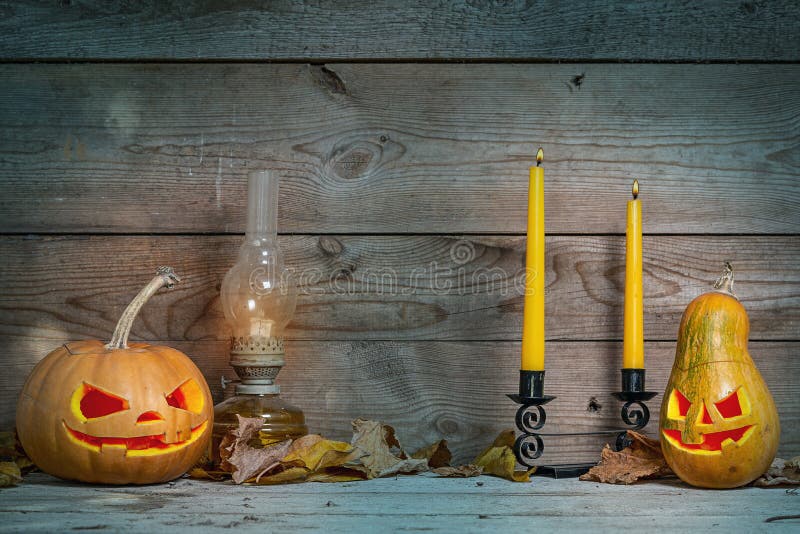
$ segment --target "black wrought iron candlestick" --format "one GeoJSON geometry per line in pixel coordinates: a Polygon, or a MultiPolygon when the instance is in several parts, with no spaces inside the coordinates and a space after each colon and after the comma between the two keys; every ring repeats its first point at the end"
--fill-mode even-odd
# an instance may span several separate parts
{"type": "MultiPolygon", "coordinates": [[[[645,369],[626,369],[621,369],[622,377],[622,391],[612,394],[619,400],[625,403],[621,410],[621,417],[624,423],[630,426],[632,430],[638,430],[646,426],[650,418],[650,412],[645,402],[653,398],[658,393],[645,391],[645,369]]],[[[616,442],[616,449],[621,450],[631,443],[626,430],[618,435],[616,442]]]]}
{"type": "MultiPolygon", "coordinates": [[[[617,435],[615,446],[618,451],[628,445],[627,430],[639,430],[648,424],[650,413],[645,403],[658,393],[644,391],[645,377],[645,369],[622,369],[622,391],[612,394],[625,403],[622,408],[621,415],[623,422],[630,427],[587,432],[561,433],[545,433],[538,431],[544,427],[546,420],[544,405],[557,397],[544,395],[544,379],[545,371],[520,371],[519,393],[507,395],[511,400],[520,405],[515,418],[516,425],[521,434],[515,441],[514,450],[518,462],[528,467],[535,467],[533,461],[541,457],[544,451],[544,437],[567,437],[609,435],[617,435]]],[[[576,477],[588,471],[596,463],[575,463],[577,464],[537,465],[536,474],[558,478],[576,477]]]]}

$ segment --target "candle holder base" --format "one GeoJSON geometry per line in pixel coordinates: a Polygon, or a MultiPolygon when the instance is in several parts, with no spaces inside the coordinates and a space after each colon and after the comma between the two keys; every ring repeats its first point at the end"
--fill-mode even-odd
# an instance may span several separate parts
{"type": "Polygon", "coordinates": [[[536,475],[564,478],[580,476],[596,465],[595,463],[540,465],[534,463],[544,452],[544,437],[561,438],[572,438],[587,436],[616,436],[615,449],[619,451],[631,444],[627,436],[627,430],[639,430],[649,423],[650,413],[645,402],[653,398],[658,393],[644,391],[644,369],[623,369],[623,391],[613,393],[614,397],[625,403],[621,411],[621,419],[629,427],[587,432],[559,433],[540,433],[546,422],[546,412],[543,406],[557,397],[543,395],[544,371],[520,371],[520,394],[509,394],[508,397],[520,406],[515,417],[516,428],[522,433],[514,442],[514,452],[518,462],[527,467],[536,467],[536,475]]]}
{"type": "MultiPolygon", "coordinates": [[[[626,368],[621,370],[622,376],[622,391],[613,393],[614,397],[624,403],[621,410],[621,417],[625,424],[630,426],[632,430],[640,430],[648,424],[650,417],[650,412],[645,402],[655,397],[659,393],[645,391],[645,369],[633,368],[626,368]]],[[[631,440],[627,436],[627,431],[618,434],[616,445],[616,450],[621,450],[631,444],[631,440]]]]}

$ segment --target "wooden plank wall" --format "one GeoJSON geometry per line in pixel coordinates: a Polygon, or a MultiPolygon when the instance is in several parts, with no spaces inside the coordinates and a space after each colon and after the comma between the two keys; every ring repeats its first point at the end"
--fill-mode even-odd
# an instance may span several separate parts
{"type": "MultiPolygon", "coordinates": [[[[224,3],[208,2],[22,2],[0,4],[0,348],[6,365],[0,381],[0,426],[13,426],[15,401],[25,376],[43,355],[66,340],[108,337],[120,311],[157,265],[172,264],[185,280],[172,292],[153,298],[133,330],[135,338],[177,346],[198,362],[220,401],[219,375],[233,376],[227,365],[227,335],[219,303],[219,285],[243,235],[246,172],[271,167],[282,177],[279,222],[288,265],[307,275],[287,344],[289,364],[280,377],[287,398],[306,409],[313,430],[344,439],[354,416],[380,418],[395,425],[409,449],[446,436],[459,459],[468,459],[498,431],[512,424],[515,407],[504,395],[516,389],[522,307],[520,276],[524,263],[527,172],[537,146],[545,147],[547,182],[547,389],[559,398],[550,405],[548,427],[553,431],[587,430],[617,424],[619,404],[610,395],[618,386],[621,355],[625,213],[632,177],[639,177],[644,208],[645,334],[649,386],[662,391],[671,365],[678,322],[685,304],[709,287],[726,259],[736,266],[738,293],[751,316],[751,350],[778,403],[783,427],[780,455],[800,455],[800,49],[800,10],[795,2],[455,2],[429,7],[427,2],[349,1],[330,6],[314,2],[224,3]]],[[[594,458],[602,442],[549,443],[548,462],[594,458]]]]}

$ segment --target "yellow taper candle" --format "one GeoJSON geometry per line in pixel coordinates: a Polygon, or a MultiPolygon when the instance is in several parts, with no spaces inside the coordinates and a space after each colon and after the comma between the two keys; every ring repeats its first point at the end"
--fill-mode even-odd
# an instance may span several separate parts
{"type": "Polygon", "coordinates": [[[545,294],[545,226],[544,203],[544,170],[541,166],[543,159],[543,151],[540,147],[536,155],[537,165],[530,168],[528,210],[526,265],[526,284],[524,302],[522,343],[521,370],[544,371],[545,338],[544,334],[545,316],[545,294]]]}
{"type": "Polygon", "coordinates": [[[639,188],[638,180],[634,180],[632,190],[633,199],[627,203],[626,252],[626,272],[625,283],[623,369],[644,369],[643,302],[642,267],[642,225],[641,202],[638,198],[639,188]]]}

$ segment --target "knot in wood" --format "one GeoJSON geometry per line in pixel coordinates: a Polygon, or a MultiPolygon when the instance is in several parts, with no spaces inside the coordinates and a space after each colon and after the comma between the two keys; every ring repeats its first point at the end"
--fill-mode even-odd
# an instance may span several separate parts
{"type": "Polygon", "coordinates": [[[344,249],[343,244],[339,240],[334,237],[330,236],[321,236],[318,240],[318,244],[319,248],[323,251],[323,253],[329,256],[336,256],[340,254],[344,249]]]}

